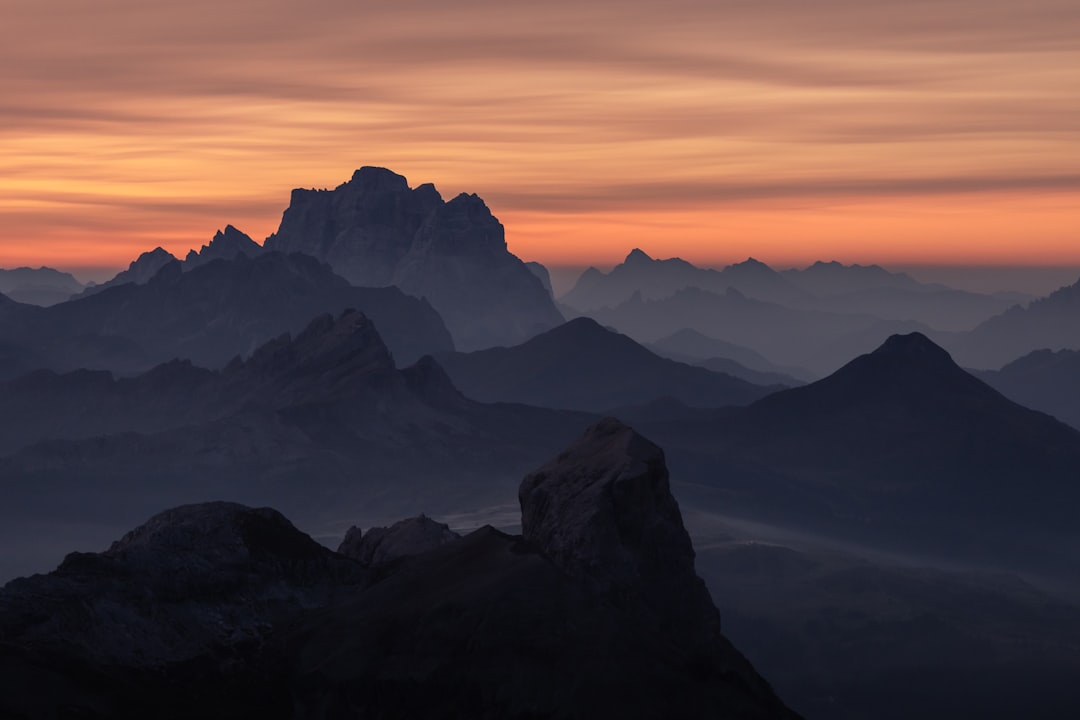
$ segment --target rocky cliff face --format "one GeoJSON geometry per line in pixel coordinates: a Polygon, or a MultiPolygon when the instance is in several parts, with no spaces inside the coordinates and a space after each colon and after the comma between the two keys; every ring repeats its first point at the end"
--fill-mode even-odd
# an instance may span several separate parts
{"type": "Polygon", "coordinates": [[[607,595],[639,597],[667,628],[709,634],[719,632],[719,617],[703,583],[694,572],[694,550],[671,491],[663,450],[619,421],[610,417],[590,427],[576,443],[524,479],[519,489],[523,537],[536,545],[564,571],[594,585],[607,595]]]}
{"type": "Polygon", "coordinates": [[[499,344],[513,344],[558,324],[562,319],[539,279],[506,248],[503,227],[478,196],[462,194],[445,203],[433,185],[425,184],[411,190],[405,178],[383,168],[363,167],[350,180],[333,190],[294,190],[277,232],[266,239],[266,249],[310,254],[330,264],[336,272],[358,286],[396,285],[409,294],[426,297],[443,316],[460,349],[473,349],[499,344]]]}

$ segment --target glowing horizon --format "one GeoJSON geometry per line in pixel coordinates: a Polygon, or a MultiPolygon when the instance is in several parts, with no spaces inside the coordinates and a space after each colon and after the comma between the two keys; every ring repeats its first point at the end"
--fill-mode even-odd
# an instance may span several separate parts
{"type": "Polygon", "coordinates": [[[461,191],[480,194],[506,227],[509,248],[522,258],[554,265],[615,265],[632,247],[713,267],[754,256],[778,268],[823,260],[891,265],[1080,265],[1080,125],[1080,7],[1066,0],[909,3],[696,2],[552,2],[537,7],[473,0],[451,6],[423,0],[376,8],[333,0],[305,9],[277,0],[149,6],[129,0],[6,4],[0,76],[0,266],[122,267],[155,245],[181,256],[209,241],[215,231],[231,223],[260,242],[276,228],[292,187],[335,187],[362,165],[387,166],[416,185],[432,181],[447,199],[461,191]]]}

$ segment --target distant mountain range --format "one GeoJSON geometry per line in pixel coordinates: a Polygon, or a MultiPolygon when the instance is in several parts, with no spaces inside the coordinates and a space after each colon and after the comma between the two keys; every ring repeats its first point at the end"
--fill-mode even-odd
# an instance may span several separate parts
{"type": "Polygon", "coordinates": [[[327,266],[307,256],[266,253],[254,259],[217,260],[184,273],[178,260],[165,263],[145,284],[125,283],[49,308],[10,304],[0,311],[0,340],[37,358],[38,366],[62,371],[83,368],[138,372],[172,359],[188,359],[204,367],[219,368],[238,355],[246,356],[265,341],[287,332],[298,332],[317,314],[353,308],[364,310],[377,324],[397,360],[404,366],[423,355],[453,348],[452,339],[437,313],[425,301],[407,296],[395,288],[360,288],[351,286],[327,266]]]}
{"type": "Polygon", "coordinates": [[[590,318],[578,318],[514,347],[489,349],[470,353],[442,353],[436,357],[457,387],[469,397],[486,402],[517,402],[536,406],[600,412],[628,405],[640,404],[664,397],[671,397],[693,406],[709,407],[746,404],[780,388],[755,385],[736,377],[660,357],[627,337],[602,327],[590,318]]]}
{"type": "Polygon", "coordinates": [[[835,262],[818,262],[805,269],[777,272],[754,258],[716,270],[700,268],[678,258],[656,260],[637,248],[607,274],[591,268],[582,274],[575,287],[560,299],[563,304],[587,314],[619,306],[637,295],[646,300],[661,300],[687,288],[695,288],[718,294],[733,289],[750,298],[795,309],[872,315],[882,320],[912,321],[942,331],[965,331],[1016,303],[1016,295],[986,295],[919,283],[906,274],[890,272],[878,266],[845,265],[835,262]]]}
{"type": "Polygon", "coordinates": [[[1075,428],[1080,429],[1080,351],[1041,349],[1028,354],[1007,364],[997,371],[976,371],[977,376],[1015,402],[1051,415],[1075,428]]]}
{"type": "Polygon", "coordinates": [[[806,370],[794,367],[778,366],[754,350],[708,336],[688,328],[683,328],[648,345],[649,348],[661,356],[727,373],[756,384],[781,384],[795,386],[816,378],[806,370]]]}
{"type": "Polygon", "coordinates": [[[614,307],[628,300],[636,294],[645,299],[659,299],[668,297],[680,290],[690,287],[721,293],[731,288],[758,299],[782,303],[801,303],[809,299],[809,295],[764,264],[752,258],[719,270],[699,268],[677,257],[665,260],[654,259],[640,249],[633,249],[622,262],[606,274],[592,267],[585,271],[572,289],[560,298],[561,302],[581,312],[589,312],[614,307]]]}
{"type": "Polygon", "coordinates": [[[1047,296],[1033,301],[1026,306],[1017,305],[950,341],[948,346],[958,361],[965,366],[983,369],[993,369],[1035,350],[1046,348],[1053,350],[1068,349],[1080,350],[1080,280],[1073,284],[1059,289],[1047,296]]]}
{"type": "Polygon", "coordinates": [[[46,267],[35,268],[21,267],[12,269],[0,269],[0,292],[16,302],[42,306],[47,306],[63,302],[84,290],[84,285],[74,278],[71,274],[46,267]]]}
{"type": "Polygon", "coordinates": [[[871,350],[891,334],[928,329],[916,323],[896,321],[884,321],[873,315],[798,309],[749,297],[734,289],[719,294],[695,288],[685,288],[666,298],[646,301],[638,295],[616,307],[594,311],[589,315],[601,323],[614,328],[643,343],[655,343],[681,328],[689,328],[702,335],[753,350],[778,364],[805,369],[818,377],[831,372],[855,355],[871,350]]]}

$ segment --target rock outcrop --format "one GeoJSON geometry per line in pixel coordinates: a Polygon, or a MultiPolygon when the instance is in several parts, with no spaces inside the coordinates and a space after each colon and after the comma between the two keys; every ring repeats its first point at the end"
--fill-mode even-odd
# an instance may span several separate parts
{"type": "Polygon", "coordinates": [[[506,249],[503,227],[477,195],[461,194],[446,203],[431,183],[411,189],[404,177],[382,168],[364,167],[333,191],[295,189],[277,232],[266,239],[265,249],[310,254],[330,264],[336,272],[357,286],[397,286],[407,293],[427,298],[443,316],[459,348],[470,349],[519,342],[563,321],[546,289],[524,263],[506,249]]]}
{"type": "Polygon", "coordinates": [[[350,528],[338,549],[338,553],[352,558],[368,566],[385,564],[404,557],[414,556],[434,549],[461,537],[445,524],[437,522],[422,514],[419,516],[400,521],[388,527],[373,527],[363,534],[359,527],[354,526],[350,528]]]}
{"type": "Polygon", "coordinates": [[[565,572],[596,586],[607,595],[640,597],[667,627],[708,634],[719,632],[719,617],[705,587],[694,571],[694,552],[677,503],[671,493],[663,450],[612,417],[591,426],[575,444],[524,479],[519,489],[523,537],[537,546],[565,572]]]}
{"type": "Polygon", "coordinates": [[[521,484],[528,540],[485,527],[461,538],[423,516],[363,535],[353,531],[341,549],[351,555],[355,549],[372,567],[318,545],[274,511],[219,502],[183,507],[160,514],[101,553],[71,554],[53,574],[12,581],[0,593],[0,716],[353,718],[358,717],[581,718],[725,717],[752,720],[795,720],[764,681],[718,631],[715,610],[693,572],[693,555],[667,481],[662,452],[629,429],[610,419],[590,429],[581,441],[521,484]]]}

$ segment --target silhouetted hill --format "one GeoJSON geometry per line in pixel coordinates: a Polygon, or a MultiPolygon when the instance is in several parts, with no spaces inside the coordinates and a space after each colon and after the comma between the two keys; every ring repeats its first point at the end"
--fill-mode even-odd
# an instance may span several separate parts
{"type": "Polygon", "coordinates": [[[1076,428],[1080,428],[1080,351],[1042,349],[1030,353],[1009,363],[997,371],[976,371],[977,376],[1009,398],[1025,406],[1047,413],[1076,428]]]}
{"type": "Polygon", "coordinates": [[[748,511],[770,513],[817,528],[920,551],[1003,562],[1031,561],[1060,567],[1080,538],[1069,510],[1080,496],[1080,433],[1046,415],[1019,406],[958,367],[945,351],[918,333],[891,337],[877,351],[857,358],[824,380],[770,395],[744,409],[714,420],[656,426],[654,432],[683,463],[683,473],[713,486],[748,511]]]}
{"type": "Polygon", "coordinates": [[[157,515],[101,553],[72,553],[52,574],[17,580],[0,589],[0,713],[48,716],[54,713],[168,717],[452,717],[493,718],[670,717],[797,718],[720,632],[719,616],[694,568],[694,555],[677,505],[670,493],[663,453],[617,420],[594,425],[572,446],[521,483],[522,538],[487,528],[375,567],[326,550],[273,510],[219,502],[181,507],[157,515]]]}
{"type": "Polygon", "coordinates": [[[357,286],[396,286],[409,294],[427,298],[441,314],[460,349],[467,350],[516,343],[563,322],[542,282],[506,247],[503,227],[477,195],[461,194],[445,203],[433,185],[425,184],[411,190],[405,178],[383,168],[363,167],[334,191],[295,189],[277,232],[266,239],[265,249],[310,254],[330,264],[336,272],[357,286]]]}
{"type": "Polygon", "coordinates": [[[808,299],[807,295],[766,265],[752,258],[719,270],[699,268],[679,258],[661,260],[652,258],[640,249],[633,249],[622,262],[606,274],[592,267],[585,271],[571,290],[560,298],[561,302],[581,312],[588,312],[617,306],[637,294],[646,299],[665,298],[680,290],[691,287],[721,293],[732,287],[751,297],[781,303],[800,303],[808,299]]]}
{"type": "Polygon", "coordinates": [[[64,301],[83,290],[84,286],[70,274],[47,267],[34,268],[21,267],[12,269],[0,269],[0,292],[18,302],[42,306],[52,305],[64,301]]]}
{"type": "Polygon", "coordinates": [[[1046,297],[1033,301],[1026,306],[1016,305],[1001,314],[987,320],[969,332],[950,341],[949,347],[962,365],[983,369],[995,369],[1016,358],[1038,349],[1047,348],[1054,350],[1065,349],[1080,350],[1080,281],[1071,285],[1060,288],[1046,297]]]}
{"type": "Polygon", "coordinates": [[[176,260],[164,266],[145,284],[127,283],[33,313],[22,312],[13,318],[0,318],[0,338],[35,351],[51,369],[62,371],[82,367],[134,373],[175,358],[186,358],[204,367],[219,368],[236,355],[246,355],[271,338],[301,329],[317,314],[357,307],[374,319],[399,364],[408,364],[425,354],[453,348],[452,341],[438,314],[425,301],[410,297],[395,288],[360,288],[351,286],[328,267],[307,256],[269,253],[253,259],[241,256],[229,261],[217,260],[184,273],[176,260]]]}
{"type": "Polygon", "coordinates": [[[459,389],[469,397],[486,402],[517,402],[543,407],[562,408],[600,412],[621,406],[644,403],[668,395],[694,406],[717,406],[746,404],[778,388],[757,386],[737,378],[659,357],[629,338],[604,328],[590,318],[577,318],[512,348],[495,348],[469,353],[443,353],[437,358],[459,389]]]}

